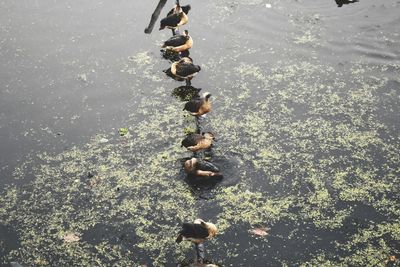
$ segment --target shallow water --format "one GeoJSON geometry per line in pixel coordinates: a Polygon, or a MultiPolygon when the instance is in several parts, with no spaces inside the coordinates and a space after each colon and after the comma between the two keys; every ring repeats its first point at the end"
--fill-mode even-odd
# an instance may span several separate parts
{"type": "MultiPolygon", "coordinates": [[[[25,265],[80,266],[148,264],[158,266],[172,266],[195,256],[189,244],[175,245],[174,240],[180,224],[199,217],[216,223],[220,231],[218,237],[206,243],[206,258],[225,266],[271,266],[328,265],[371,266],[382,265],[391,256],[400,257],[399,146],[399,100],[400,4],[394,0],[377,1],[363,0],[338,7],[335,1],[287,0],[280,1],[246,0],[191,2],[190,23],[186,26],[195,41],[190,55],[203,69],[192,81],[193,86],[212,93],[214,110],[201,121],[202,130],[214,132],[218,140],[208,155],[225,173],[224,179],[211,185],[192,185],[182,174],[182,160],[192,155],[179,146],[186,132],[196,129],[196,121],[182,111],[183,103],[174,89],[184,84],[168,78],[162,71],[171,64],[160,56],[160,44],[171,35],[171,31],[158,31],[157,22],[151,35],[143,33],[157,4],[143,1],[96,2],[91,1],[0,1],[0,178],[0,265],[15,261],[25,265]],[[248,230],[260,226],[270,228],[268,236],[262,238],[251,235],[248,230]],[[67,243],[62,240],[70,232],[80,237],[79,242],[67,243]],[[129,128],[129,135],[119,137],[118,128],[129,128]]],[[[169,0],[160,16],[165,14],[172,4],[169,0]]]]}

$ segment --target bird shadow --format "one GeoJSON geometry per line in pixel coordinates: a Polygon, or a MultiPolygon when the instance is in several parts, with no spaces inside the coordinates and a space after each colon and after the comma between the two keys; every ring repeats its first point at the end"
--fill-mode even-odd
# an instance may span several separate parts
{"type": "Polygon", "coordinates": [[[146,34],[150,34],[152,31],[154,27],[156,21],[157,21],[160,14],[167,1],[168,0],[160,0],[153,13],[152,14],[151,19],[148,26],[146,27],[144,31],[146,34]]]}
{"type": "Polygon", "coordinates": [[[171,50],[165,49],[161,49],[160,52],[161,52],[161,56],[165,59],[171,61],[169,62],[174,62],[178,61],[184,57],[189,57],[190,55],[189,49],[181,52],[176,52],[171,50]]]}
{"type": "Polygon", "coordinates": [[[343,5],[352,4],[360,1],[358,0],[335,0],[336,3],[338,7],[342,7],[343,5]]]}
{"type": "Polygon", "coordinates": [[[192,86],[180,86],[178,87],[173,89],[171,95],[180,101],[184,102],[185,101],[189,101],[193,99],[198,98],[200,97],[199,93],[201,90],[201,88],[196,88],[192,86]]]}

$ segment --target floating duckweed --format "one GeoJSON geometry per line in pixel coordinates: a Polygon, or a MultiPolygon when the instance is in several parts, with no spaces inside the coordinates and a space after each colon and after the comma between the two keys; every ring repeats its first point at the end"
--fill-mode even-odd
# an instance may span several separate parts
{"type": "Polygon", "coordinates": [[[223,210],[219,216],[218,224],[220,231],[223,231],[231,226],[240,222],[244,222],[252,225],[266,223],[272,224],[288,214],[288,209],[293,200],[291,197],[279,199],[267,198],[260,192],[252,192],[247,189],[245,189],[241,186],[237,185],[237,186],[225,188],[218,194],[217,199],[223,210]]]}
{"type": "MultiPolygon", "coordinates": [[[[399,106],[396,91],[386,95],[382,92],[387,89],[388,81],[384,74],[375,76],[386,69],[357,63],[338,73],[332,66],[305,61],[289,62],[278,62],[268,70],[259,62],[239,64],[226,87],[214,89],[218,99],[217,112],[211,113],[212,119],[204,121],[202,126],[217,133],[218,139],[211,159],[239,158],[240,164],[234,175],[227,175],[211,191],[215,198],[204,200],[196,200],[195,190],[183,181],[180,160],[188,154],[178,144],[185,134],[182,129],[195,129],[195,119],[182,113],[182,102],[170,96],[170,91],[155,79],[154,93],[143,97],[137,105],[139,112],[130,116],[125,125],[129,125],[129,135],[122,139],[106,135],[97,135],[85,146],[75,147],[56,155],[45,153],[31,156],[12,173],[18,184],[10,184],[0,195],[0,223],[9,226],[15,226],[21,246],[9,252],[3,262],[16,260],[27,265],[82,265],[87,266],[108,265],[125,266],[147,262],[159,266],[185,258],[191,249],[190,244],[174,246],[174,239],[181,223],[205,215],[218,225],[221,235],[209,242],[207,252],[228,262],[246,265],[242,255],[265,259],[274,253],[274,262],[287,261],[286,265],[321,266],[357,266],[380,265],[391,255],[398,255],[400,207],[398,201],[399,186],[400,142],[397,125],[385,117],[384,103],[391,103],[393,110],[399,106]],[[249,237],[247,229],[258,224],[271,228],[270,235],[261,240],[250,237],[245,250],[230,243],[230,233],[249,237]],[[282,259],[278,249],[284,250],[294,240],[307,249],[307,256],[282,259]],[[69,232],[80,234],[77,242],[65,243],[59,238],[69,232]],[[335,241],[328,245],[321,241],[326,234],[334,235],[335,241]],[[232,88],[242,90],[239,99],[231,92],[232,88]],[[270,238],[279,238],[280,242],[270,244],[270,238]],[[287,233],[277,233],[283,227],[287,233]]],[[[154,77],[156,61],[147,53],[139,54],[128,62],[125,70],[133,75],[154,77]]],[[[217,58],[207,66],[214,77],[227,74],[215,65],[221,59],[217,58]]],[[[135,90],[142,90],[140,83],[135,90]]],[[[387,70],[399,67],[387,66],[387,70]]]]}

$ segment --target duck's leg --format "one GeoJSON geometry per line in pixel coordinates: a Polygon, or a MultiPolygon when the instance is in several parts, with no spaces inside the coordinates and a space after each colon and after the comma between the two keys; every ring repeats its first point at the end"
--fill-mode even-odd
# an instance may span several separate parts
{"type": "Polygon", "coordinates": [[[191,79],[189,78],[187,79],[186,80],[186,86],[191,86],[191,79]]]}
{"type": "Polygon", "coordinates": [[[174,36],[177,34],[176,29],[171,29],[173,37],[174,36]]]}
{"type": "Polygon", "coordinates": [[[201,123],[200,125],[201,121],[201,117],[197,116],[195,116],[196,126],[196,131],[199,135],[200,134],[202,129],[201,128],[201,123]]]}
{"type": "Polygon", "coordinates": [[[196,158],[201,158],[202,154],[202,152],[200,151],[197,151],[193,152],[193,157],[196,158]]]}
{"type": "Polygon", "coordinates": [[[214,156],[213,151],[211,147],[205,150],[204,151],[204,156],[208,158],[213,158],[213,154],[214,156]]]}
{"type": "Polygon", "coordinates": [[[205,256],[205,248],[203,243],[197,244],[196,242],[195,246],[196,252],[196,262],[202,264],[203,264],[205,256]]]}

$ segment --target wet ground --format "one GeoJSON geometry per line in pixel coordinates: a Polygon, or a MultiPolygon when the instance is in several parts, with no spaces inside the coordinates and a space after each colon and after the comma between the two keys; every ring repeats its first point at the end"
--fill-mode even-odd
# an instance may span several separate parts
{"type": "MultiPolygon", "coordinates": [[[[185,179],[181,163],[192,154],[179,146],[186,133],[196,128],[196,120],[182,111],[184,104],[177,95],[184,83],[172,80],[162,72],[171,64],[160,55],[160,44],[172,35],[170,31],[158,31],[157,22],[151,35],[143,33],[158,2],[140,1],[98,2],[92,1],[22,0],[18,1],[0,1],[0,209],[0,266],[14,261],[29,266],[132,266],[140,265],[171,266],[193,259],[194,252],[190,244],[175,245],[174,240],[181,224],[199,217],[217,224],[221,233],[206,244],[207,259],[225,266],[338,266],[358,266],[399,265],[398,261],[390,261],[390,256],[400,257],[400,211],[399,188],[400,144],[399,135],[400,3],[394,0],[324,1],[265,0],[180,2],[191,4],[190,21],[184,28],[189,30],[194,40],[191,56],[203,69],[192,81],[192,86],[212,93],[213,109],[201,122],[202,130],[214,132],[218,141],[206,156],[223,170],[224,179],[210,183],[194,183],[185,179]],[[248,232],[255,227],[270,227],[267,237],[257,237],[248,232]],[[118,134],[118,128],[129,128],[129,133],[123,137],[118,134]]],[[[161,13],[163,17],[173,4],[170,0],[161,13]]]]}

